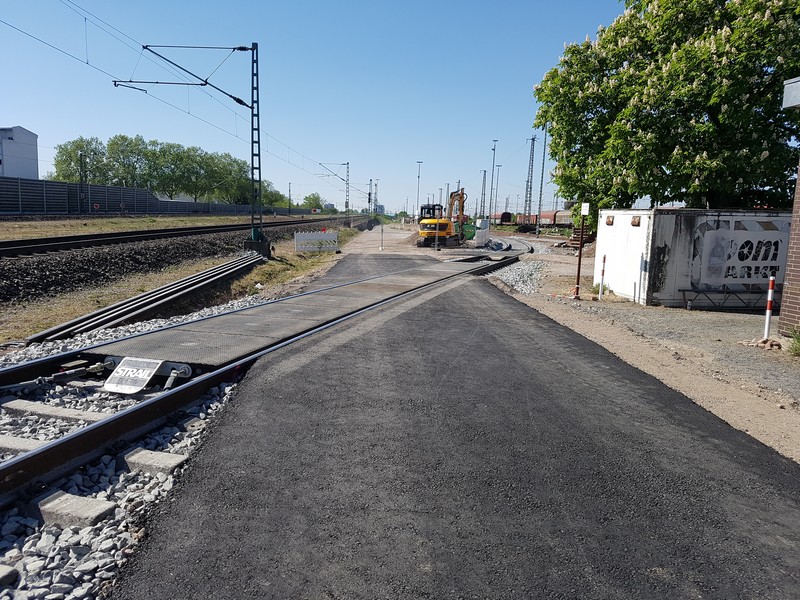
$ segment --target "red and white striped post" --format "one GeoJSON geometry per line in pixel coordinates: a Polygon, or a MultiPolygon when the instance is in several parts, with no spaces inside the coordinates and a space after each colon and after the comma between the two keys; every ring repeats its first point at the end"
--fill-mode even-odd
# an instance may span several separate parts
{"type": "Polygon", "coordinates": [[[604,276],[606,260],[606,255],[603,255],[601,273],[601,277],[599,291],[599,300],[602,300],[603,294],[604,280],[604,276]]]}
{"type": "Polygon", "coordinates": [[[763,336],[765,339],[769,337],[770,323],[773,307],[773,302],[775,283],[775,275],[770,276],[766,312],[766,319],[764,331],[764,335],[763,336]]]}

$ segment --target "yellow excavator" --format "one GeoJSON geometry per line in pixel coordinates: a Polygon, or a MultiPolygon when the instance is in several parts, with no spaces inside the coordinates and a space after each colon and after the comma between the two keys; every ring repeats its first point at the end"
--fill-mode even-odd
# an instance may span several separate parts
{"type": "Polygon", "coordinates": [[[446,215],[443,215],[444,207],[440,204],[425,204],[420,207],[419,228],[419,236],[417,240],[417,247],[455,247],[461,245],[466,239],[470,239],[474,234],[474,228],[467,225],[468,218],[464,210],[467,196],[462,188],[450,193],[446,215]]]}

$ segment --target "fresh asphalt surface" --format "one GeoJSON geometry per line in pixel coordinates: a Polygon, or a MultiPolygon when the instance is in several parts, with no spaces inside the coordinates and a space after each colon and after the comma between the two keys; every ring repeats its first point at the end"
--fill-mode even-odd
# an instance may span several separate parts
{"type": "MultiPolygon", "coordinates": [[[[437,599],[478,598],[800,598],[800,467],[699,408],[683,396],[477,278],[461,278],[440,289],[420,293],[269,355],[252,368],[202,449],[196,453],[171,502],[165,502],[149,525],[150,537],[124,572],[113,598],[437,599]]],[[[410,259],[348,256],[329,273],[330,283],[377,269],[393,270],[410,259]]]]}

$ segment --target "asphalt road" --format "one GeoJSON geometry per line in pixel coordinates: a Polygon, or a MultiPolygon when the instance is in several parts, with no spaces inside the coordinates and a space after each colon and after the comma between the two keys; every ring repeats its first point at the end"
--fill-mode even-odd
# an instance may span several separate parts
{"type": "MultiPolygon", "coordinates": [[[[565,598],[800,598],[800,468],[599,347],[501,293],[484,280],[451,282],[444,290],[430,291],[269,355],[250,371],[233,401],[192,463],[173,499],[154,518],[145,546],[125,569],[114,598],[448,599],[565,598]]],[[[347,259],[331,272],[331,279],[347,276],[347,259]]]]}

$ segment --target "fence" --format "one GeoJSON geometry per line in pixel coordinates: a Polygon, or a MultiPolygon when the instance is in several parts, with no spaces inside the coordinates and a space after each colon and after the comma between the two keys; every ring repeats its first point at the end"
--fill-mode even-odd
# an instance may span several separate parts
{"type": "MultiPolygon", "coordinates": [[[[146,189],[82,184],[55,181],[0,177],[0,215],[72,215],[81,216],[113,214],[251,214],[251,206],[215,203],[161,200],[146,189]]],[[[290,214],[289,209],[264,206],[264,214],[290,214]]],[[[310,210],[293,208],[291,214],[308,214],[310,210]]]]}
{"type": "Polygon", "coordinates": [[[295,232],[294,236],[295,242],[295,252],[313,252],[330,251],[339,252],[338,239],[338,231],[311,231],[309,232],[295,232]]]}

